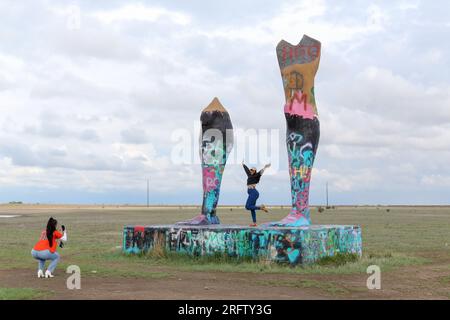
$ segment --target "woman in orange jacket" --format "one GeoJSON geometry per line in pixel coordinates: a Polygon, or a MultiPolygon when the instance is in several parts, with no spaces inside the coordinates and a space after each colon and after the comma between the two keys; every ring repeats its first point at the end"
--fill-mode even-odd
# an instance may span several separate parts
{"type": "Polygon", "coordinates": [[[64,225],[62,225],[62,233],[57,230],[57,220],[51,217],[49,218],[47,225],[46,230],[42,231],[39,241],[35,245],[31,252],[32,257],[38,260],[38,278],[50,278],[54,277],[53,273],[60,259],[60,255],[56,252],[57,246],[57,240],[63,241],[67,241],[67,234],[64,225]],[[46,272],[43,271],[47,260],[51,261],[48,267],[46,272]]]}

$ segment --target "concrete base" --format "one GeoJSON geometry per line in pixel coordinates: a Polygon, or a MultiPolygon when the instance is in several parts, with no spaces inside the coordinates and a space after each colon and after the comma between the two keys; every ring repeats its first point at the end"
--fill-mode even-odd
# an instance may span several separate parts
{"type": "Polygon", "coordinates": [[[294,265],[299,264],[309,264],[324,256],[332,256],[338,253],[353,253],[361,256],[362,252],[361,226],[341,225],[314,225],[303,227],[250,227],[235,225],[219,225],[197,226],[173,225],[150,225],[148,226],[125,226],[123,236],[123,251],[127,253],[145,253],[156,248],[163,248],[168,251],[178,252],[193,255],[210,255],[218,253],[226,254],[237,257],[249,257],[269,261],[290,263],[294,265]]]}

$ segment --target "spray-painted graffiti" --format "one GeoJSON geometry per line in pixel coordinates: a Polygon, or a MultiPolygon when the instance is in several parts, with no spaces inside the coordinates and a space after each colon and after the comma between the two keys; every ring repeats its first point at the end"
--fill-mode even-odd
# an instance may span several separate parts
{"type": "Polygon", "coordinates": [[[191,225],[220,224],[220,221],[216,214],[216,208],[218,203],[220,192],[220,187],[228,155],[233,147],[232,130],[233,129],[230,117],[226,109],[222,106],[217,98],[214,98],[208,107],[203,110],[200,118],[202,126],[200,145],[200,154],[202,165],[203,199],[202,210],[201,214],[190,220],[178,223],[180,224],[191,225]]]}
{"type": "Polygon", "coordinates": [[[124,228],[123,250],[127,253],[144,253],[152,250],[158,246],[167,250],[196,256],[220,253],[239,258],[247,257],[277,262],[289,263],[294,265],[312,263],[323,256],[332,256],[338,253],[352,253],[361,255],[362,251],[361,240],[361,230],[359,226],[315,226],[291,228],[268,228],[264,229],[235,226],[212,227],[169,225],[164,226],[128,226],[124,228]]]}
{"type": "Polygon", "coordinates": [[[314,91],[314,78],[317,71],[320,58],[320,42],[305,35],[296,47],[283,40],[277,45],[277,53],[285,94],[285,101],[284,111],[287,125],[286,140],[288,154],[291,191],[292,208],[290,214],[282,220],[268,225],[295,226],[310,225],[309,194],[311,175],[320,134],[320,129],[314,91]]]}
{"type": "Polygon", "coordinates": [[[305,219],[310,220],[308,203],[311,174],[314,158],[313,145],[309,142],[303,142],[304,136],[294,132],[291,132],[288,136],[287,143],[291,185],[292,209],[291,214],[305,217],[305,219]]]}
{"type": "Polygon", "coordinates": [[[298,46],[293,46],[289,43],[283,40],[278,44],[276,50],[280,69],[293,64],[302,64],[307,63],[320,57],[320,51],[321,47],[318,41],[309,37],[305,35],[298,46]]]}

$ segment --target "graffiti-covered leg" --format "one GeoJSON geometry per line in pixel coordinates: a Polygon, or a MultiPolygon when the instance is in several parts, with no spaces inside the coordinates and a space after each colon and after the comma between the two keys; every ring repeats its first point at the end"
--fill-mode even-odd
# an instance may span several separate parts
{"type": "Polygon", "coordinates": [[[287,125],[286,140],[288,154],[292,204],[291,212],[283,220],[268,224],[279,226],[302,226],[311,224],[309,204],[309,192],[312,169],[319,141],[320,129],[314,91],[314,78],[317,71],[320,58],[320,42],[305,35],[299,44],[294,46],[283,40],[277,45],[277,55],[283,82],[286,102],[284,106],[284,111],[287,125]]]}
{"type": "Polygon", "coordinates": [[[319,120],[316,118],[312,120],[295,117],[286,114],[288,126],[286,139],[287,143],[291,189],[292,209],[288,216],[276,224],[280,225],[299,226],[310,224],[309,193],[312,169],[320,134],[319,120]]]}
{"type": "Polygon", "coordinates": [[[212,102],[202,111],[201,118],[202,129],[200,139],[200,154],[202,165],[203,197],[202,212],[197,216],[190,220],[177,223],[180,224],[197,225],[216,224],[220,223],[216,210],[219,198],[222,178],[228,156],[231,151],[233,144],[233,129],[230,117],[227,111],[221,104],[217,98],[214,98],[212,102]]]}
{"type": "Polygon", "coordinates": [[[203,193],[202,216],[206,218],[210,224],[219,224],[220,221],[216,213],[216,209],[219,197],[220,192],[220,188],[223,172],[226,165],[218,165],[202,164],[203,180],[203,193]]]}

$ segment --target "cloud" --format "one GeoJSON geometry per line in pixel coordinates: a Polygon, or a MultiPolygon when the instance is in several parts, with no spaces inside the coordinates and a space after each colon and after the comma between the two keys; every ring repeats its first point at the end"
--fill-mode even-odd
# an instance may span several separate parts
{"type": "Polygon", "coordinates": [[[83,140],[87,141],[91,141],[96,142],[100,140],[96,130],[92,129],[84,129],[80,134],[80,138],[83,140]]]}
{"type": "Polygon", "coordinates": [[[152,7],[141,4],[129,4],[118,8],[109,10],[99,10],[91,15],[100,20],[101,22],[109,24],[117,22],[142,21],[148,22],[169,21],[169,22],[181,25],[188,25],[192,19],[186,14],[181,12],[173,11],[160,7],[152,7]]]}
{"type": "Polygon", "coordinates": [[[140,144],[148,142],[147,134],[146,134],[145,130],[144,130],[140,128],[132,128],[130,129],[122,130],[121,134],[122,140],[123,142],[127,143],[140,144]]]}
{"type": "MultiPolygon", "coordinates": [[[[275,15],[256,24],[246,25],[219,27],[213,30],[201,31],[200,33],[211,39],[224,38],[232,40],[238,40],[257,45],[262,45],[267,44],[272,46],[282,39],[296,44],[300,40],[302,31],[315,38],[319,39],[328,46],[367,36],[376,32],[382,31],[384,26],[388,21],[387,13],[379,7],[375,5],[371,5],[367,9],[360,12],[364,18],[357,21],[353,19],[345,19],[347,16],[338,23],[332,19],[328,19],[327,14],[332,11],[329,5],[326,1],[287,1],[281,7],[275,15]]],[[[338,9],[334,12],[339,18],[341,14],[345,14],[345,8],[338,9]]]]}
{"type": "Polygon", "coordinates": [[[443,175],[437,174],[433,174],[431,175],[423,176],[421,179],[421,183],[427,186],[440,187],[450,187],[450,176],[443,175]]]}
{"type": "MultiPolygon", "coordinates": [[[[315,88],[321,126],[321,137],[312,180],[311,199],[313,203],[323,203],[323,187],[327,181],[333,190],[334,201],[380,203],[386,201],[418,199],[423,202],[446,202],[433,195],[449,192],[450,160],[450,75],[442,70],[449,64],[450,44],[446,41],[449,31],[444,1],[426,5],[422,2],[332,3],[328,1],[285,1],[263,5],[258,2],[194,3],[164,3],[154,6],[143,2],[93,4],[85,2],[68,6],[41,1],[25,5],[12,0],[0,3],[2,17],[0,60],[0,180],[3,200],[11,195],[27,197],[26,188],[33,188],[44,194],[80,202],[113,201],[123,191],[125,201],[144,191],[149,176],[155,202],[179,201],[186,203],[201,203],[201,169],[198,164],[178,165],[171,162],[172,132],[182,129],[197,140],[200,111],[217,95],[231,115],[235,129],[271,129],[280,131],[278,153],[269,156],[279,158],[280,167],[264,178],[260,187],[267,203],[287,203],[291,200],[284,135],[283,92],[274,47],[281,38],[296,44],[305,33],[322,41],[322,55],[315,88]],[[70,190],[79,190],[72,198],[70,190]]],[[[245,201],[245,180],[240,166],[230,163],[227,167],[222,185],[221,203],[245,201]]]]}

